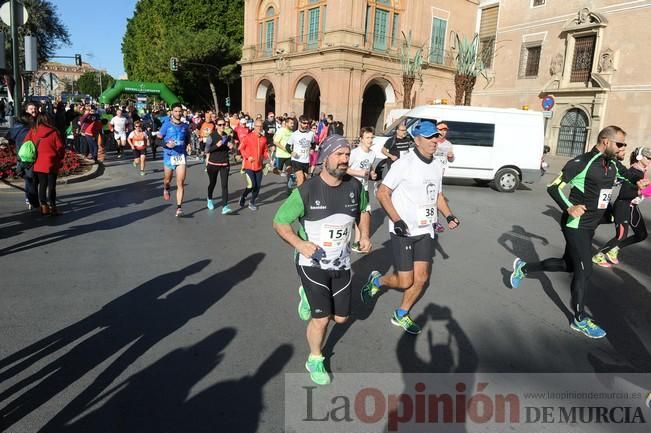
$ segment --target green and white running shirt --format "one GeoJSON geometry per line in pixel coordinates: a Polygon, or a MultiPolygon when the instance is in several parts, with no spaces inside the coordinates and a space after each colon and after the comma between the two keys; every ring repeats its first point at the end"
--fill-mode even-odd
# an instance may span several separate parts
{"type": "Polygon", "coordinates": [[[363,188],[361,183],[353,177],[346,175],[340,185],[336,187],[329,186],[318,176],[309,179],[294,191],[278,210],[274,218],[274,223],[290,225],[297,220],[300,224],[298,235],[301,239],[309,241],[321,247],[326,253],[325,258],[319,262],[297,253],[297,264],[304,266],[318,267],[322,269],[343,270],[351,268],[349,240],[354,233],[354,224],[368,205],[368,194],[363,188]]]}

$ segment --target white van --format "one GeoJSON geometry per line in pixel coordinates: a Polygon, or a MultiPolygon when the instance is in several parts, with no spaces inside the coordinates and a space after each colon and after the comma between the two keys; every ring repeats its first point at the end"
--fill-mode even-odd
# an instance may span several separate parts
{"type": "Polygon", "coordinates": [[[449,128],[447,138],[454,145],[455,161],[449,164],[445,171],[445,178],[469,178],[484,184],[494,181],[496,189],[502,192],[514,192],[521,182],[532,183],[540,179],[544,172],[542,168],[544,147],[544,121],[542,112],[508,109],[466,106],[428,105],[414,108],[387,127],[385,132],[376,136],[372,147],[378,158],[385,159],[381,150],[387,140],[395,134],[395,130],[401,122],[406,122],[409,132],[418,119],[432,119],[438,122],[445,121],[449,128]]]}

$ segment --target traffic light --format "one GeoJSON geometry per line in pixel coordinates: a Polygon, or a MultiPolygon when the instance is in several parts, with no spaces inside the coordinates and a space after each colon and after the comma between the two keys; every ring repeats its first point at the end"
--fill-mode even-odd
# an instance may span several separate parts
{"type": "Polygon", "coordinates": [[[75,54],[75,64],[78,66],[82,66],[82,58],[80,54],[75,54]]]}
{"type": "Polygon", "coordinates": [[[178,70],[178,64],[179,62],[177,57],[171,57],[169,63],[170,70],[175,72],[176,71],[178,70]]]}

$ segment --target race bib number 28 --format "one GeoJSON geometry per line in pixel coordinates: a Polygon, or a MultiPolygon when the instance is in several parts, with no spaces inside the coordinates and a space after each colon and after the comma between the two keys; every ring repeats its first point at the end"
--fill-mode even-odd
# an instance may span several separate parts
{"type": "Polygon", "coordinates": [[[186,164],[185,157],[185,155],[173,155],[170,157],[170,161],[173,166],[184,165],[186,164]]]}

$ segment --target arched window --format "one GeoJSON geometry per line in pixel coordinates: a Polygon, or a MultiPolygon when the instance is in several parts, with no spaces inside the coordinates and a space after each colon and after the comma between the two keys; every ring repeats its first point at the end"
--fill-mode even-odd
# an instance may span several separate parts
{"type": "Polygon", "coordinates": [[[277,13],[273,6],[269,6],[265,11],[261,19],[259,19],[259,48],[262,53],[267,56],[272,56],[275,47],[275,25],[277,18],[277,13]]]}
{"type": "Polygon", "coordinates": [[[366,41],[375,51],[386,51],[390,48],[394,48],[398,46],[400,37],[400,15],[392,0],[368,0],[367,5],[365,28],[366,41]]]}
{"type": "Polygon", "coordinates": [[[561,120],[556,155],[572,157],[581,154],[585,151],[585,147],[587,140],[587,133],[589,125],[588,119],[583,111],[575,108],[567,111],[561,120]]]}

